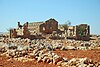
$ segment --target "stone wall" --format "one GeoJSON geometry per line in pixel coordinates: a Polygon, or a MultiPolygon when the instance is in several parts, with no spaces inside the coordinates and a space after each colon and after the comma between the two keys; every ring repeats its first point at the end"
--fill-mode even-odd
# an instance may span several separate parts
{"type": "Polygon", "coordinates": [[[44,24],[40,25],[40,32],[50,34],[54,31],[57,31],[58,29],[58,22],[54,19],[50,18],[52,19],[50,19],[46,21],[45,22],[44,24]]]}
{"type": "Polygon", "coordinates": [[[85,40],[89,40],[90,38],[90,26],[86,24],[79,24],[81,25],[77,25],[76,28],[76,39],[85,40]]]}
{"type": "Polygon", "coordinates": [[[23,33],[23,37],[26,38],[30,38],[30,33],[28,29],[28,24],[24,24],[23,30],[24,28],[23,33]]]}
{"type": "MultiPolygon", "coordinates": [[[[89,40],[90,39],[90,26],[86,24],[80,24],[80,25],[76,25],[76,26],[68,26],[68,30],[66,31],[66,34],[64,33],[64,35],[66,35],[68,38],[74,38],[79,40],[89,40]],[[66,35],[67,34],[67,35],[66,35]]],[[[63,26],[60,25],[59,27],[60,31],[65,31],[63,28],[63,26]]]]}
{"type": "Polygon", "coordinates": [[[28,30],[29,30],[31,35],[35,35],[36,33],[40,33],[40,25],[44,24],[42,23],[44,22],[31,22],[33,23],[29,23],[28,26],[28,30]]]}
{"type": "Polygon", "coordinates": [[[17,34],[16,29],[10,29],[10,38],[16,38],[17,36],[17,34]]]}
{"type": "Polygon", "coordinates": [[[75,26],[68,26],[67,35],[67,36],[71,36],[72,37],[76,35],[76,30],[75,26]]]}

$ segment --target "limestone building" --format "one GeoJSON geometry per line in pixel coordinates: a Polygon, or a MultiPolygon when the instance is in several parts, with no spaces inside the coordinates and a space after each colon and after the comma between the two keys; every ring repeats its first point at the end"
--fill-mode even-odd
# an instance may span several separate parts
{"type": "MultiPolygon", "coordinates": [[[[20,22],[18,22],[18,28],[14,29],[13,31],[13,28],[10,32],[10,37],[16,37],[14,38],[18,37],[31,38],[32,38],[32,35],[47,34],[52,34],[53,31],[57,31],[58,29],[58,23],[54,18],[53,20],[52,18],[44,22],[29,22],[31,23],[27,22],[23,25],[20,24],[20,22]]],[[[33,38],[34,38],[34,37],[33,36],[33,38]]]]}
{"type": "Polygon", "coordinates": [[[66,31],[65,29],[62,25],[58,25],[58,23],[54,18],[53,20],[52,18],[48,20],[43,22],[29,22],[31,23],[27,22],[25,24],[21,25],[19,21],[18,24],[18,28],[12,29],[10,31],[10,37],[13,38],[21,37],[24,38],[28,38],[33,39],[37,37],[38,38],[42,36],[40,35],[46,34],[44,35],[49,34],[53,34],[51,33],[56,32],[58,34],[63,35],[63,37],[78,39],[83,40],[89,40],[90,32],[90,26],[86,24],[82,24],[74,26],[67,26],[67,27],[66,31]]]}

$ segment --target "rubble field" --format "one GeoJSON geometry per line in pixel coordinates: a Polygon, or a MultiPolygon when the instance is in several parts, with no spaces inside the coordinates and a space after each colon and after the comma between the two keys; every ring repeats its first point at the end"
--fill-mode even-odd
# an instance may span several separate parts
{"type": "Polygon", "coordinates": [[[91,59],[97,62],[100,62],[100,50],[85,50],[87,51],[79,50],[69,50],[65,51],[57,50],[56,51],[52,51],[55,53],[59,55],[60,56],[68,58],[69,60],[73,58],[85,58],[86,57],[91,59]]]}
{"type": "Polygon", "coordinates": [[[24,62],[23,63],[18,61],[16,61],[12,59],[8,60],[10,59],[4,56],[0,56],[0,67],[57,67],[57,65],[47,64],[49,63],[42,63],[44,62],[37,63],[36,60],[32,61],[24,62]]]}
{"type": "Polygon", "coordinates": [[[71,40],[59,40],[43,39],[31,40],[27,38],[28,39],[14,38],[0,38],[0,67],[100,67],[100,42],[99,38],[98,40],[87,41],[71,40]]]}
{"type": "MultiPolygon", "coordinates": [[[[100,50],[89,50],[85,51],[79,50],[73,51],[75,50],[61,51],[57,51],[59,50],[53,52],[56,53],[61,56],[64,57],[66,57],[70,59],[75,58],[84,58],[85,57],[93,59],[95,61],[99,61],[100,63],[100,50]]],[[[25,62],[23,63],[18,61],[12,60],[14,59],[8,60],[10,59],[4,56],[0,56],[0,67],[57,67],[57,65],[54,65],[46,63],[41,62],[37,63],[36,60],[32,61],[25,62]]]]}

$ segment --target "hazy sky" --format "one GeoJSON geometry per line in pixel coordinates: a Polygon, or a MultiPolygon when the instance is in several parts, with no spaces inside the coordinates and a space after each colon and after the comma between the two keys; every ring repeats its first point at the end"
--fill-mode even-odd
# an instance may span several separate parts
{"type": "Polygon", "coordinates": [[[0,32],[3,32],[8,31],[6,30],[14,27],[17,27],[17,22],[20,21],[23,25],[26,22],[43,21],[45,21],[49,19],[49,18],[53,18],[57,20],[59,23],[60,24],[64,23],[68,20],[71,21],[72,25],[75,25],[85,23],[89,24],[91,28],[91,34],[100,34],[100,0],[0,0],[0,32]]]}

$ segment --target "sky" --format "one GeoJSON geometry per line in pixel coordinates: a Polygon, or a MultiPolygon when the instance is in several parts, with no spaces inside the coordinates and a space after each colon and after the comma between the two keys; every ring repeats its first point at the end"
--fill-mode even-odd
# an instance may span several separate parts
{"type": "Polygon", "coordinates": [[[72,22],[71,23],[71,25],[86,24],[90,25],[90,30],[91,34],[96,34],[100,35],[100,0],[0,0],[0,32],[6,32],[8,29],[17,27],[17,22],[21,22],[21,24],[24,24],[26,22],[32,22],[41,21],[45,21],[51,18],[53,18],[58,21],[59,24],[63,24],[67,22],[68,21],[72,22]]]}

